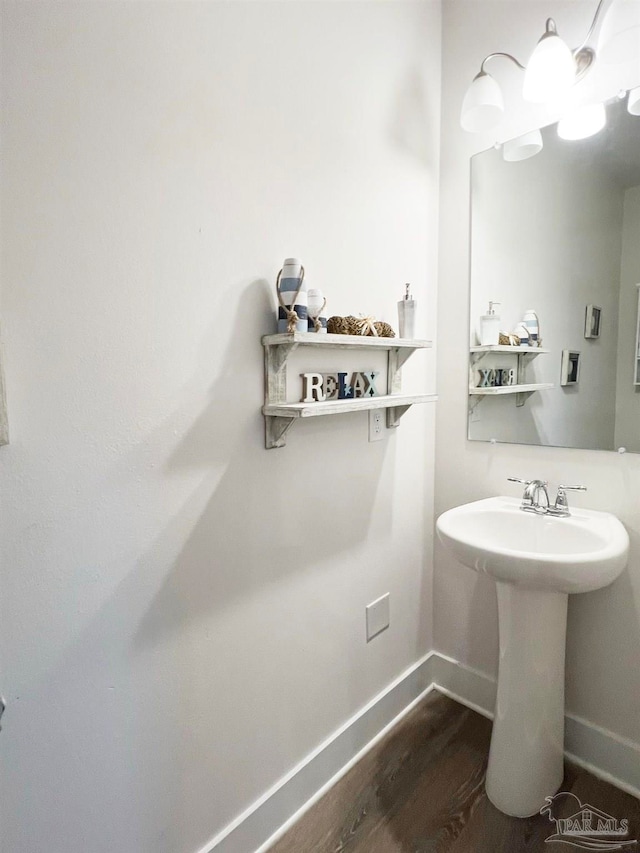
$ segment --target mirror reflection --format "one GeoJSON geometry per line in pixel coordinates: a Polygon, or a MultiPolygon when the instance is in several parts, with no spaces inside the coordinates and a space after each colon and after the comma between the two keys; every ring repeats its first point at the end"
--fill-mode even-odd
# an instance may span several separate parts
{"type": "Polygon", "coordinates": [[[640,268],[640,117],[629,112],[626,98],[606,104],[606,126],[595,135],[581,140],[561,138],[556,124],[472,157],[469,406],[468,436],[473,440],[640,452],[640,346],[639,323],[640,268]]]}

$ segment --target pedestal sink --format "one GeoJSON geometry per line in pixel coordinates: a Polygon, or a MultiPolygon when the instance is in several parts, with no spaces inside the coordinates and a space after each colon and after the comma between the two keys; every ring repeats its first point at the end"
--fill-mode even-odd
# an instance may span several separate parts
{"type": "Polygon", "coordinates": [[[521,511],[520,501],[507,497],[494,497],[457,507],[442,514],[436,523],[439,538],[464,566],[494,576],[497,587],[500,655],[497,698],[486,783],[487,796],[505,814],[522,817],[535,814],[558,789],[563,777],[564,717],[564,670],[568,595],[600,589],[615,580],[626,566],[629,546],[628,534],[618,519],[608,513],[572,508],[570,517],[561,518],[521,511]]]}

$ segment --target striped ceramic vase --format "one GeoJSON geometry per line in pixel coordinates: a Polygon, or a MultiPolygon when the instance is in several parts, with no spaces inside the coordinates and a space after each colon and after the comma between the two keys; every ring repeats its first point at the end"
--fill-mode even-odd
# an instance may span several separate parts
{"type": "MultiPolygon", "coordinates": [[[[292,305],[298,317],[294,331],[307,332],[308,303],[307,287],[303,279],[301,287],[302,265],[299,259],[293,258],[287,258],[284,262],[279,281],[279,291],[282,301],[290,310],[292,305]],[[298,288],[299,292],[294,306],[293,304],[298,288]]],[[[288,331],[288,320],[286,311],[279,302],[278,309],[278,333],[284,333],[288,331]]]]}

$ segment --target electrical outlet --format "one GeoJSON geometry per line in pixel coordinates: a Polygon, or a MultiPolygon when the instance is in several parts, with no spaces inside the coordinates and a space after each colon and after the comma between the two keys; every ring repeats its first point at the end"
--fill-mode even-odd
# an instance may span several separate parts
{"type": "Polygon", "coordinates": [[[366,636],[368,642],[380,633],[388,628],[390,623],[390,594],[388,593],[366,606],[366,636]]]}
{"type": "Polygon", "coordinates": [[[369,412],[369,442],[378,441],[384,439],[386,427],[384,422],[385,410],[381,409],[371,409],[369,412]]]}

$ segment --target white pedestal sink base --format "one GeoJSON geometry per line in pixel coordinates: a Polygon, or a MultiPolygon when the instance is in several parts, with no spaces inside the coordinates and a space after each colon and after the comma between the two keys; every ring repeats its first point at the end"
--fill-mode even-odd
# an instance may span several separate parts
{"type": "Polygon", "coordinates": [[[500,659],[497,697],[486,783],[487,795],[493,804],[508,815],[524,817],[537,813],[545,802],[545,798],[556,794],[563,779],[564,715],[564,677],[568,594],[564,593],[540,591],[497,581],[500,659]]]}
{"type": "Polygon", "coordinates": [[[520,501],[500,495],[446,510],[437,520],[438,537],[463,565],[496,578],[498,596],[500,651],[498,693],[486,785],[488,797],[503,813],[523,817],[535,814],[544,804],[545,798],[556,793],[563,777],[565,636],[568,594],[592,591],[611,584],[626,567],[629,550],[629,536],[620,521],[609,513],[575,508],[567,518],[522,511],[520,501]]]}

